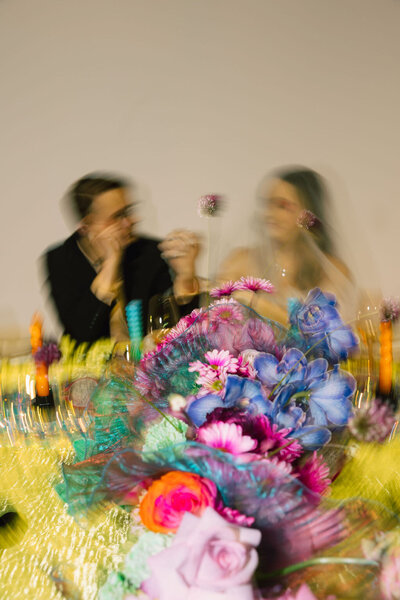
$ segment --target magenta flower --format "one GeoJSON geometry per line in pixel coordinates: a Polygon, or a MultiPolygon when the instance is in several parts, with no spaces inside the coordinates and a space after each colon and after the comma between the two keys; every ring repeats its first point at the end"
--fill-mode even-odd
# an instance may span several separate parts
{"type": "Polygon", "coordinates": [[[230,281],[228,281],[219,287],[213,288],[210,292],[210,296],[214,298],[221,298],[225,296],[230,296],[237,289],[236,286],[236,282],[230,281]]]}
{"type": "Polygon", "coordinates": [[[245,527],[250,527],[255,521],[254,517],[249,517],[243,514],[238,511],[227,506],[223,506],[221,502],[221,505],[216,505],[215,510],[228,522],[237,525],[245,527]]]}
{"type": "Polygon", "coordinates": [[[312,456],[306,461],[302,467],[298,469],[298,479],[310,490],[315,493],[320,495],[328,488],[331,483],[329,476],[329,469],[327,465],[320,456],[319,457],[315,451],[312,456]]]}
{"type": "Polygon", "coordinates": [[[303,449],[300,443],[294,438],[288,438],[293,429],[287,428],[279,429],[277,424],[271,424],[267,416],[263,415],[257,415],[254,419],[253,423],[254,431],[254,436],[259,440],[258,451],[264,453],[272,454],[280,460],[291,463],[303,453],[303,449]]]}
{"type": "Polygon", "coordinates": [[[270,281],[265,279],[248,276],[249,277],[243,277],[238,281],[236,283],[236,290],[248,290],[256,292],[257,291],[263,291],[269,293],[274,293],[275,289],[274,285],[270,281]]]}
{"type": "Polygon", "coordinates": [[[388,405],[383,403],[375,398],[370,405],[364,408],[355,409],[355,414],[349,421],[349,427],[350,431],[357,440],[367,442],[383,442],[390,433],[395,422],[395,418],[391,409],[388,405]]]}
{"type": "Polygon", "coordinates": [[[241,426],[233,423],[215,422],[217,423],[207,424],[199,428],[197,434],[197,441],[211,447],[216,448],[234,455],[239,455],[255,449],[257,445],[257,441],[244,434],[241,426]]]}

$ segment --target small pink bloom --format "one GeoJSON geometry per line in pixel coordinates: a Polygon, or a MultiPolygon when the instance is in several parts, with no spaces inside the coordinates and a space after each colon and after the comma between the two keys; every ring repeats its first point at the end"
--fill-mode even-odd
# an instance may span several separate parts
{"type": "Polygon", "coordinates": [[[216,507],[217,512],[227,521],[240,526],[249,527],[253,524],[255,520],[254,517],[249,517],[241,513],[235,509],[225,506],[221,505],[216,507]]]}
{"type": "Polygon", "coordinates": [[[236,283],[236,290],[248,290],[256,292],[257,291],[263,291],[269,293],[274,293],[275,289],[274,285],[268,280],[260,278],[250,277],[243,277],[238,281],[236,283]]]}
{"type": "Polygon", "coordinates": [[[198,441],[210,447],[216,448],[232,454],[237,455],[254,450],[257,445],[257,441],[246,435],[243,435],[243,431],[241,426],[233,423],[218,422],[205,425],[198,429],[197,440],[198,441]]]}
{"type": "Polygon", "coordinates": [[[381,572],[380,579],[380,587],[384,600],[400,600],[400,553],[395,552],[389,556],[381,572]]]}
{"type": "Polygon", "coordinates": [[[189,513],[185,514],[170,547],[147,559],[152,574],[142,585],[142,589],[154,600],[232,600],[253,600],[254,596],[251,580],[258,563],[256,547],[260,542],[261,534],[258,530],[241,527],[229,523],[219,515],[209,506],[199,518],[189,513]]]}
{"type": "Polygon", "coordinates": [[[320,456],[319,457],[315,451],[313,454],[298,471],[298,479],[309,489],[317,494],[321,494],[328,488],[331,483],[329,476],[329,469],[327,465],[320,456]]]}
{"type": "Polygon", "coordinates": [[[228,281],[219,287],[213,288],[210,293],[210,296],[214,298],[221,298],[225,296],[230,296],[237,289],[236,287],[236,283],[232,281],[228,281]]]}
{"type": "Polygon", "coordinates": [[[225,371],[231,373],[235,373],[237,369],[237,359],[230,354],[228,350],[215,350],[210,351],[206,352],[204,356],[211,368],[218,372],[225,371]]]}

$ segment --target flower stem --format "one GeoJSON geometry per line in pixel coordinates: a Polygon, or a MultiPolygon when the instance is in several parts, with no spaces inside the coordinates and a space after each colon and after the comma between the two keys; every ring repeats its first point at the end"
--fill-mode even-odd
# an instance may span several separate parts
{"type": "Polygon", "coordinates": [[[319,557],[291,565],[282,569],[267,573],[258,575],[258,578],[263,579],[272,579],[288,575],[292,573],[308,567],[330,564],[334,564],[353,565],[363,567],[368,566],[378,568],[380,563],[369,559],[348,557],[319,557]]]}

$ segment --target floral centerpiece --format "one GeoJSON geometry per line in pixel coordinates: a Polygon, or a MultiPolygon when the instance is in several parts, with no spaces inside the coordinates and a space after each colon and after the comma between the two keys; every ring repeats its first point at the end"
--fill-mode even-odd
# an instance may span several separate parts
{"type": "MultiPolygon", "coordinates": [[[[85,447],[79,446],[79,463],[64,468],[64,484],[57,489],[78,517],[95,503],[116,502],[130,511],[137,541],[129,551],[122,569],[110,575],[98,594],[102,600],[141,597],[156,599],[248,600],[270,596],[308,600],[315,597],[306,586],[290,594],[284,577],[300,568],[331,561],[325,554],[334,545],[344,563],[376,567],[376,560],[364,556],[348,557],[358,544],[342,545],[352,530],[373,531],[382,524],[365,505],[328,500],[332,479],[338,476],[344,464],[325,449],[346,433],[349,421],[360,436],[362,429],[354,419],[352,401],[356,387],[355,378],[338,364],[357,348],[358,340],[350,328],[342,322],[333,296],[316,289],[310,292],[304,303],[291,302],[288,329],[262,318],[230,297],[237,290],[272,292],[274,287],[267,281],[246,278],[211,291],[215,299],[207,309],[196,309],[169,332],[155,351],[145,355],[138,364],[133,380],[105,381],[91,402],[108,410],[97,410],[85,447]]],[[[394,418],[374,407],[384,423],[376,435],[387,436],[394,418]]]]}

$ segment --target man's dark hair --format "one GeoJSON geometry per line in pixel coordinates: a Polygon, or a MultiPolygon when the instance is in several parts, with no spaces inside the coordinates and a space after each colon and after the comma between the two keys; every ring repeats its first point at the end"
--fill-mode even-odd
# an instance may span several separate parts
{"type": "Polygon", "coordinates": [[[84,218],[90,211],[93,200],[99,195],[105,192],[115,189],[125,188],[130,186],[129,181],[125,179],[111,175],[100,173],[93,173],[85,176],[78,180],[69,190],[69,196],[72,207],[79,219],[84,218]]]}

